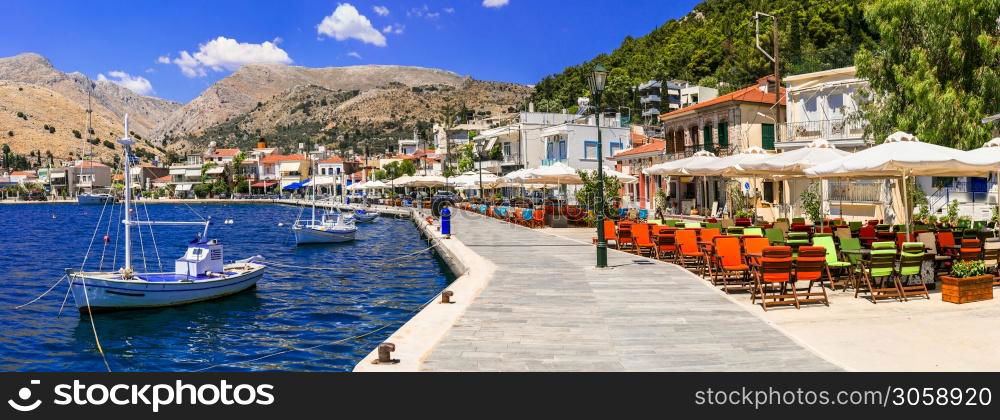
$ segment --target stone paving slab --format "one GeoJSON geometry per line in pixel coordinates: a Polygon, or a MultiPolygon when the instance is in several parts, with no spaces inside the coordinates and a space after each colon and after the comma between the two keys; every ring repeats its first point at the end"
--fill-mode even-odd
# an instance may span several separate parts
{"type": "Polygon", "coordinates": [[[469,248],[498,266],[492,280],[422,364],[421,369],[432,371],[830,371],[841,370],[795,342],[753,314],[707,287],[703,280],[674,265],[661,263],[649,264],[649,260],[609,249],[609,269],[595,270],[595,248],[587,244],[462,211],[453,220],[455,236],[469,248]]]}

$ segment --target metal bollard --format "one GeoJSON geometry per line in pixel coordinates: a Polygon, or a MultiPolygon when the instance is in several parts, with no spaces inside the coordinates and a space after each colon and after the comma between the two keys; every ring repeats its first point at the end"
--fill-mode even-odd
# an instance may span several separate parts
{"type": "Polygon", "coordinates": [[[393,343],[385,342],[378,345],[378,359],[372,362],[375,364],[394,364],[399,363],[399,359],[392,359],[390,353],[395,351],[395,346],[393,343]]]}
{"type": "Polygon", "coordinates": [[[446,239],[450,238],[451,234],[451,212],[448,206],[444,205],[440,212],[441,220],[440,225],[441,229],[441,233],[446,239]]]}
{"type": "Polygon", "coordinates": [[[444,304],[448,304],[455,303],[450,300],[453,295],[453,291],[444,291],[441,296],[442,298],[440,303],[444,304]]]}

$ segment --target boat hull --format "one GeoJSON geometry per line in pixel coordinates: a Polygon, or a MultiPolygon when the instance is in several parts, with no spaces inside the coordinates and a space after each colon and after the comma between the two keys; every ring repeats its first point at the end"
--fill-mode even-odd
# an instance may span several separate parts
{"type": "Polygon", "coordinates": [[[107,203],[113,203],[115,199],[111,196],[103,195],[92,195],[84,194],[78,196],[78,204],[83,205],[101,205],[107,203]]]}
{"type": "Polygon", "coordinates": [[[356,229],[334,230],[323,230],[303,227],[301,228],[293,228],[293,232],[295,236],[296,243],[300,245],[305,244],[339,243],[353,241],[356,235],[356,229]]]}
{"type": "MultiPolygon", "coordinates": [[[[204,279],[195,279],[191,281],[154,281],[109,279],[107,275],[93,275],[86,273],[78,273],[71,275],[71,290],[78,309],[81,313],[156,308],[182,305],[225,297],[253,288],[262,277],[264,272],[264,266],[259,264],[240,264],[244,269],[237,273],[223,277],[204,279]]],[[[158,274],[158,276],[168,276],[168,274],[158,274]]],[[[142,278],[141,274],[136,277],[142,278]]]]}
{"type": "Polygon", "coordinates": [[[357,212],[354,216],[355,221],[358,223],[372,223],[379,217],[379,213],[373,213],[357,214],[357,212]]]}

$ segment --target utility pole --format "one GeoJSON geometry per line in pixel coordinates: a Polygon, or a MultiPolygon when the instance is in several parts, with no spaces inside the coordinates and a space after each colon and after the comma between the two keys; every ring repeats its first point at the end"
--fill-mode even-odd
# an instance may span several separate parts
{"type": "Polygon", "coordinates": [[[776,16],[771,15],[761,12],[755,12],[754,16],[755,26],[755,34],[756,48],[762,52],[773,64],[773,72],[775,80],[775,100],[774,113],[775,129],[774,134],[776,143],[780,141],[780,130],[779,130],[781,114],[780,109],[781,93],[780,60],[778,28],[778,21],[776,16]],[[759,25],[759,19],[762,15],[772,19],[772,53],[770,54],[761,47],[759,25]]]}

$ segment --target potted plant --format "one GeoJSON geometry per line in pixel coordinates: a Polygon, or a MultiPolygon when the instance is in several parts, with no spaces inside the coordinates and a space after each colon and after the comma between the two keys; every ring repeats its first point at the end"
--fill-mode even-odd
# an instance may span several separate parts
{"type": "Polygon", "coordinates": [[[986,273],[984,263],[980,261],[955,261],[952,266],[950,275],[941,276],[942,288],[942,301],[960,304],[993,299],[993,289],[994,275],[986,273]]]}

